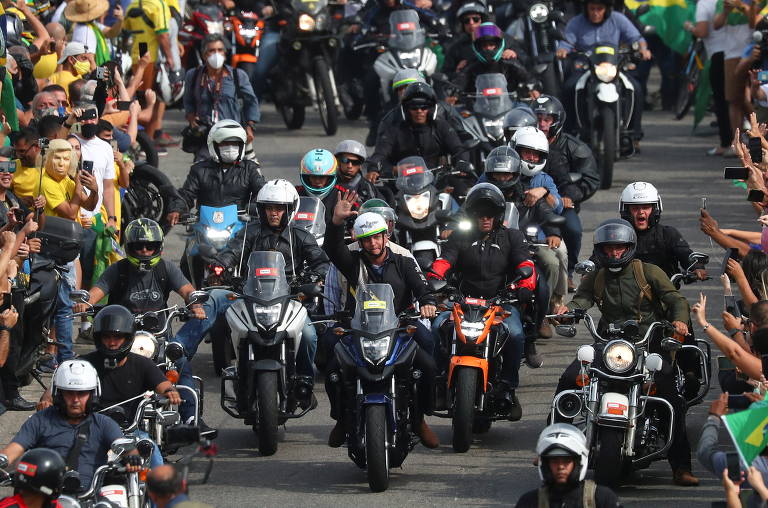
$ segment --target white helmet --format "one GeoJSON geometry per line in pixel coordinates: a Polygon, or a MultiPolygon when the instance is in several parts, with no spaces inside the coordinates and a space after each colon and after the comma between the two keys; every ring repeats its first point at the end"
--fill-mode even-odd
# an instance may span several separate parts
{"type": "Polygon", "coordinates": [[[89,361],[77,359],[63,361],[54,371],[51,392],[54,399],[60,390],[73,391],[93,391],[96,398],[101,395],[101,387],[97,371],[89,361]]]}
{"type": "Polygon", "coordinates": [[[211,128],[207,138],[207,144],[210,157],[217,162],[221,162],[218,146],[221,143],[227,141],[237,141],[242,143],[239,155],[237,160],[242,160],[245,153],[245,146],[247,142],[247,135],[243,127],[234,120],[222,120],[215,123],[211,128]]]}
{"type": "Polygon", "coordinates": [[[358,216],[354,223],[352,232],[355,239],[357,240],[380,233],[388,234],[388,226],[386,221],[382,215],[372,212],[367,212],[358,216]]]}
{"type": "Polygon", "coordinates": [[[509,145],[517,151],[521,156],[522,161],[521,168],[522,174],[526,176],[531,177],[537,174],[543,170],[546,164],[549,151],[549,143],[545,134],[538,128],[531,126],[522,127],[515,132],[509,145]],[[539,152],[541,156],[538,163],[527,162],[523,158],[521,152],[521,148],[527,148],[539,152]]]}
{"type": "Polygon", "coordinates": [[[632,223],[631,216],[628,209],[628,205],[635,204],[650,204],[654,205],[654,209],[649,218],[649,223],[652,227],[659,222],[660,216],[663,209],[662,200],[656,188],[652,184],[645,182],[633,182],[626,186],[622,192],[620,197],[618,210],[622,218],[632,223]]]}
{"type": "Polygon", "coordinates": [[[260,217],[265,217],[264,206],[268,204],[286,205],[286,213],[283,217],[280,227],[285,227],[292,219],[298,207],[299,200],[299,196],[294,186],[286,180],[282,179],[275,179],[267,182],[259,191],[256,201],[260,217]]]}
{"type": "Polygon", "coordinates": [[[551,483],[551,474],[549,468],[544,459],[557,456],[568,456],[576,458],[576,465],[569,482],[583,481],[586,475],[588,464],[588,451],[584,434],[575,426],[563,423],[548,425],[541,433],[536,444],[536,453],[539,458],[538,466],[540,478],[546,483],[551,483]]]}
{"type": "Polygon", "coordinates": [[[156,81],[158,91],[163,102],[169,106],[178,102],[184,96],[184,80],[181,71],[169,71],[165,65],[157,65],[158,71],[156,81]]]}

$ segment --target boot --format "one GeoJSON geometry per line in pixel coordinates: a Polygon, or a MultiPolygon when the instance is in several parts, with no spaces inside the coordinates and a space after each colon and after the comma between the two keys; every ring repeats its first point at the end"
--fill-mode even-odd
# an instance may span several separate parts
{"type": "Polygon", "coordinates": [[[548,320],[545,319],[540,327],[538,331],[539,337],[546,339],[553,338],[553,331],[548,320]]]}
{"type": "Polygon", "coordinates": [[[310,407],[313,409],[318,405],[313,393],[314,379],[309,376],[296,376],[295,394],[298,405],[302,410],[310,407]]]}
{"type": "Polygon", "coordinates": [[[507,399],[511,402],[511,407],[508,418],[511,421],[519,421],[522,417],[522,408],[520,402],[516,396],[515,391],[516,390],[512,389],[508,392],[507,399]]]}
{"type": "Polygon", "coordinates": [[[346,434],[343,422],[338,420],[335,425],[331,431],[328,438],[328,446],[333,448],[337,448],[344,444],[346,440],[346,434]]]}
{"type": "Polygon", "coordinates": [[[535,369],[541,367],[543,364],[543,359],[541,355],[537,353],[536,349],[535,342],[531,341],[527,341],[524,347],[525,363],[531,368],[535,369]]]}
{"type": "Polygon", "coordinates": [[[673,483],[680,486],[699,486],[699,479],[693,475],[690,471],[683,469],[678,469],[673,472],[673,483]]]}
{"type": "Polygon", "coordinates": [[[434,433],[428,425],[424,418],[421,423],[420,427],[417,433],[420,438],[422,444],[426,447],[432,449],[439,447],[439,440],[438,436],[434,433]]]}
{"type": "Polygon", "coordinates": [[[575,293],[577,288],[577,287],[574,282],[572,276],[568,276],[568,293],[575,293]]]}

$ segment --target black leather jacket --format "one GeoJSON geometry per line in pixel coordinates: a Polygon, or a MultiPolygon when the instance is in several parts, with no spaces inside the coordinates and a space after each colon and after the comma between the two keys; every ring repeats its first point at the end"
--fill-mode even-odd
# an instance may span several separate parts
{"type": "Polygon", "coordinates": [[[553,179],[561,196],[571,198],[578,209],[579,204],[590,198],[596,191],[600,185],[600,176],[595,158],[590,149],[586,144],[569,134],[561,132],[555,141],[551,144],[547,164],[544,169],[553,179]],[[571,183],[568,173],[580,173],[582,176],[581,180],[575,183],[571,183]]]}
{"type": "Polygon", "coordinates": [[[561,237],[562,236],[560,227],[545,224],[554,216],[557,217],[552,207],[547,203],[546,198],[539,199],[533,207],[527,207],[524,203],[524,190],[522,184],[519,184],[504,192],[505,198],[508,202],[514,203],[519,213],[518,230],[523,231],[527,225],[533,225],[540,226],[546,237],[553,236],[561,237]]]}
{"type": "MultiPolygon", "coordinates": [[[[636,257],[644,262],[654,264],[660,268],[670,277],[689,266],[688,259],[692,251],[689,245],[678,230],[671,226],[658,224],[645,230],[641,231],[636,230],[637,238],[636,257]]],[[[704,268],[704,265],[696,268],[704,268]]]]}
{"type": "Polygon", "coordinates": [[[241,161],[224,172],[219,163],[207,159],[197,162],[192,166],[182,187],[178,191],[170,206],[170,211],[183,213],[194,207],[207,206],[218,207],[236,203],[239,210],[243,210],[248,206],[249,200],[254,204],[258,193],[265,182],[258,164],[252,161],[241,161]]]}

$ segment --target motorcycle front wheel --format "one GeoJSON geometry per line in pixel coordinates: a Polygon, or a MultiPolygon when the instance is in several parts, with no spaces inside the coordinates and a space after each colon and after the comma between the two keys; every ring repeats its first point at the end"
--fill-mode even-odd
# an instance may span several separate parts
{"type": "Polygon", "coordinates": [[[327,135],[331,136],[335,134],[338,128],[338,114],[335,103],[331,73],[326,61],[319,57],[315,62],[314,77],[317,103],[321,122],[327,135]]]}
{"type": "Polygon", "coordinates": [[[293,130],[301,129],[305,119],[305,107],[301,106],[279,105],[278,107],[285,124],[288,129],[293,130]]]}
{"type": "Polygon", "coordinates": [[[389,461],[387,443],[386,407],[382,405],[370,405],[365,408],[365,443],[368,483],[370,488],[373,492],[383,492],[388,488],[389,480],[389,461]]]}
{"type": "Polygon", "coordinates": [[[614,486],[619,484],[624,472],[624,458],[622,455],[622,450],[624,439],[624,431],[621,429],[605,427],[600,427],[597,434],[597,448],[594,461],[595,467],[595,479],[596,483],[610,486],[614,486]]]}
{"type": "Polygon", "coordinates": [[[131,176],[130,185],[123,196],[121,202],[122,211],[121,215],[122,231],[133,220],[139,218],[148,218],[158,222],[166,233],[170,230],[170,226],[165,219],[169,211],[171,196],[168,191],[172,186],[168,178],[155,167],[147,164],[142,164],[136,166],[131,176]]]}
{"type": "Polygon", "coordinates": [[[278,392],[277,371],[258,371],[256,374],[256,380],[258,415],[258,424],[253,429],[256,433],[258,437],[260,453],[265,456],[273,455],[277,451],[278,435],[278,392]]]}
{"type": "Polygon", "coordinates": [[[599,166],[601,175],[601,189],[610,189],[612,185],[617,144],[617,120],[614,108],[610,106],[602,106],[600,109],[600,115],[601,127],[599,131],[597,142],[598,150],[596,150],[598,157],[599,166]]]}
{"type": "Polygon", "coordinates": [[[468,451],[472,443],[472,433],[475,414],[475,399],[477,388],[478,375],[476,369],[468,367],[460,367],[456,375],[455,393],[452,424],[452,444],[455,452],[462,453],[468,451]]]}

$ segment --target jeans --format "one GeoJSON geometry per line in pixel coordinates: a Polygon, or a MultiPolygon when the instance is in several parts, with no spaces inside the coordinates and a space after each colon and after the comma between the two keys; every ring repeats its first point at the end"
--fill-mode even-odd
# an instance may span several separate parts
{"type": "Polygon", "coordinates": [[[58,281],[58,290],[56,303],[53,318],[53,325],[56,332],[56,339],[58,344],[57,361],[60,363],[75,356],[72,349],[72,334],[73,322],[72,313],[73,303],[70,298],[71,287],[65,276],[58,281]]]}
{"type": "Polygon", "coordinates": [[[566,221],[562,230],[562,236],[567,248],[568,256],[568,274],[572,274],[575,266],[578,262],[578,257],[581,249],[581,245],[583,230],[581,221],[577,211],[573,208],[566,208],[562,214],[566,221]]]}
{"type": "Polygon", "coordinates": [[[260,101],[263,94],[267,86],[267,77],[271,69],[277,61],[278,51],[278,44],[280,40],[280,32],[267,29],[262,36],[259,48],[259,58],[250,77],[252,86],[255,94],[260,101]]]}
{"type": "MultiPolygon", "coordinates": [[[[502,380],[506,381],[512,389],[519,387],[519,368],[523,356],[525,340],[524,332],[519,311],[516,307],[510,306],[503,306],[510,314],[503,322],[504,328],[508,335],[507,340],[502,351],[503,359],[503,365],[501,375],[502,380]]],[[[441,325],[447,320],[450,315],[450,311],[446,311],[439,314],[432,323],[432,330],[434,341],[438,344],[440,339],[439,330],[441,325]]]]}

